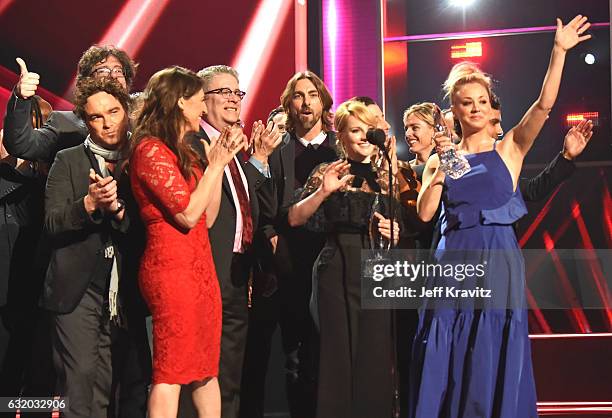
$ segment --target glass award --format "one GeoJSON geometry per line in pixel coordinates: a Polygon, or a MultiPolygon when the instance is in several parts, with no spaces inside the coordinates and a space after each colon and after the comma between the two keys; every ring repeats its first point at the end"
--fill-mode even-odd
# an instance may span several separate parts
{"type": "MultiPolygon", "coordinates": [[[[459,155],[456,151],[455,144],[451,148],[438,154],[440,162],[439,168],[447,175],[453,179],[458,179],[470,171],[471,167],[465,156],[459,155]]],[[[445,136],[451,137],[450,133],[445,123],[444,122],[442,113],[439,107],[437,105],[434,114],[434,127],[437,132],[441,132],[445,136]]]]}
{"type": "Polygon", "coordinates": [[[378,223],[379,219],[373,214],[376,212],[386,217],[387,209],[383,201],[386,197],[377,192],[372,203],[371,213],[368,230],[370,249],[368,256],[364,261],[364,277],[373,277],[374,265],[383,263],[390,258],[388,252],[391,248],[391,242],[381,234],[378,228],[378,223]]]}

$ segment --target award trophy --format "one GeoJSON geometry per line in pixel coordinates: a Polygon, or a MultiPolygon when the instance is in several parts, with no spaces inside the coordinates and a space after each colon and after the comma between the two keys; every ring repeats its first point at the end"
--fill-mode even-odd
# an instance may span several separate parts
{"type": "MultiPolygon", "coordinates": [[[[458,179],[471,170],[471,168],[465,156],[457,154],[455,144],[451,148],[438,154],[440,162],[439,168],[447,175],[453,179],[458,179]]],[[[446,136],[450,137],[450,134],[444,122],[441,110],[437,105],[434,111],[434,127],[437,132],[442,132],[446,136]]]]}
{"type": "Polygon", "coordinates": [[[386,217],[385,213],[388,211],[383,202],[384,198],[380,193],[376,193],[372,204],[368,232],[370,247],[368,255],[364,260],[364,277],[373,277],[374,265],[387,263],[390,259],[387,252],[391,249],[391,241],[383,236],[378,229],[378,218],[374,215],[375,211],[386,217]]]}

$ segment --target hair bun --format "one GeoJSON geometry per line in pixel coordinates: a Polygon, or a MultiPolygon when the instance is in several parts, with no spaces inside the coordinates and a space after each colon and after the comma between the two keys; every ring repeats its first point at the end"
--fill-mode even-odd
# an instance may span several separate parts
{"type": "Polygon", "coordinates": [[[484,73],[478,66],[478,65],[472,62],[464,61],[453,66],[448,76],[443,85],[443,90],[445,93],[444,99],[448,97],[452,103],[452,96],[459,87],[465,84],[475,82],[483,85],[487,90],[491,97],[491,86],[492,84],[490,76],[484,73]]]}

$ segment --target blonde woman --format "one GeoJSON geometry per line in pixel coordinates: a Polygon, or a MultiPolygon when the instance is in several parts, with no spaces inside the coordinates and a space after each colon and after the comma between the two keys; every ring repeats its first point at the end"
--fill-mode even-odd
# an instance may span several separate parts
{"type": "MultiPolygon", "coordinates": [[[[463,63],[454,66],[444,84],[454,116],[461,124],[462,138],[457,151],[465,154],[472,168],[471,172],[458,179],[452,179],[439,169],[439,158],[435,154],[427,161],[417,205],[419,215],[423,221],[430,221],[442,201],[441,229],[442,235],[435,255],[440,264],[479,264],[485,266],[485,277],[461,280],[458,275],[443,284],[472,289],[476,286],[491,290],[490,299],[425,299],[425,307],[421,311],[414,345],[412,365],[414,373],[411,386],[411,416],[421,418],[441,417],[448,418],[537,418],[535,385],[533,375],[525,305],[524,264],[512,225],[527,212],[517,184],[523,161],[547,118],[557,96],[567,51],[591,35],[582,35],[590,27],[586,17],[578,15],[564,27],[557,18],[557,29],[549,66],[540,95],[518,124],[500,142],[490,136],[491,80],[473,64],[463,63]]],[[[450,138],[436,137],[438,151],[444,151],[451,145],[450,138]]]]}
{"type": "MultiPolygon", "coordinates": [[[[319,165],[309,177],[300,201],[289,209],[289,221],[292,226],[306,224],[306,228],[326,232],[327,240],[312,270],[317,279],[318,309],[320,328],[320,362],[318,388],[317,418],[391,417],[392,395],[392,346],[390,314],[388,310],[361,310],[361,250],[369,248],[369,227],[372,216],[378,217],[378,229],[385,238],[390,239],[390,222],[381,215],[371,213],[376,193],[387,193],[387,171],[375,170],[371,160],[375,148],[366,139],[366,131],[377,126],[377,120],[364,104],[356,101],[349,101],[340,105],[335,114],[338,144],[347,159],[319,165]]],[[[399,238],[399,226],[394,222],[394,238],[399,238]]]]}

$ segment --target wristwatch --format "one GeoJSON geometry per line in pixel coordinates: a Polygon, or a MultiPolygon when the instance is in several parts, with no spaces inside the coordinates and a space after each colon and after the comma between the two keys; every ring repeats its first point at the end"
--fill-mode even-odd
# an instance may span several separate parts
{"type": "Polygon", "coordinates": [[[114,215],[116,215],[125,209],[125,204],[124,200],[120,199],[117,199],[117,209],[111,213],[114,215]]]}

